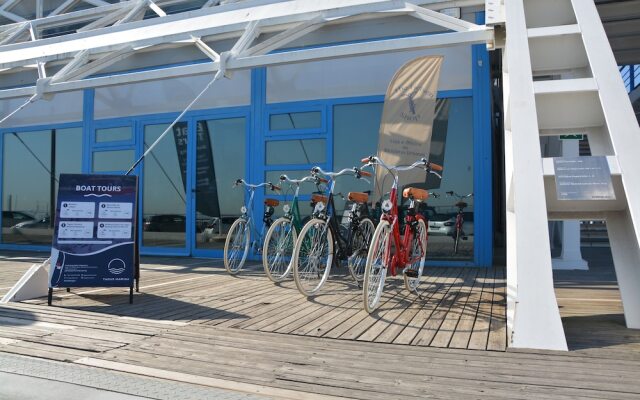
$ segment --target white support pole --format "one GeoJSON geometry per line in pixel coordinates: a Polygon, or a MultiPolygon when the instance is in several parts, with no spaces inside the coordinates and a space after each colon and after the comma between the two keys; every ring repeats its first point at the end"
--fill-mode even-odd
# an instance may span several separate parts
{"type": "Polygon", "coordinates": [[[574,10],[582,31],[583,41],[593,75],[599,87],[598,93],[605,117],[610,140],[618,160],[621,170],[625,172],[622,177],[631,222],[633,227],[636,243],[640,245],[640,188],[637,171],[640,171],[640,161],[637,152],[640,147],[640,128],[618,69],[613,52],[609,43],[595,4],[592,0],[572,0],[574,10]]]}
{"type": "Polygon", "coordinates": [[[619,288],[627,327],[640,330],[640,249],[631,220],[630,214],[628,210],[609,214],[606,220],[609,239],[619,288]]]}
{"type": "Polygon", "coordinates": [[[536,107],[523,0],[509,0],[505,5],[507,40],[503,64],[508,70],[508,97],[506,109],[508,116],[505,121],[505,150],[507,161],[513,169],[506,174],[509,179],[507,197],[507,276],[515,273],[516,281],[509,279],[508,309],[513,319],[509,326],[512,347],[563,350],[567,350],[567,345],[555,295],[553,283],[546,204],[536,107]]]}
{"type": "MultiPolygon", "coordinates": [[[[553,269],[562,270],[588,270],[588,263],[582,258],[581,249],[581,242],[580,221],[574,220],[564,220],[562,223],[562,252],[559,258],[554,258],[552,261],[553,269]]],[[[579,156],[579,140],[561,140],[562,152],[562,157],[575,157],[579,156]]]]}

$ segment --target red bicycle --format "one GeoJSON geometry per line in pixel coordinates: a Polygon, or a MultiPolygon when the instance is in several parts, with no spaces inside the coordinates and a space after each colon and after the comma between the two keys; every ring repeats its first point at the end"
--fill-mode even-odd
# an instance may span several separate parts
{"type": "Polygon", "coordinates": [[[463,200],[473,196],[473,193],[468,194],[464,195],[460,195],[452,191],[448,191],[445,193],[449,196],[454,197],[458,199],[458,201],[455,205],[458,209],[455,221],[455,229],[452,234],[454,241],[454,254],[457,254],[458,246],[461,236],[463,240],[467,240],[467,237],[463,231],[464,219],[463,215],[464,209],[469,205],[463,200]]]}
{"type": "Polygon", "coordinates": [[[365,310],[370,313],[374,311],[379,303],[388,269],[392,276],[396,276],[399,269],[402,268],[405,286],[410,291],[415,291],[419,285],[423,270],[427,243],[427,230],[424,216],[416,212],[416,202],[426,201],[429,196],[429,192],[423,189],[408,187],[403,190],[403,197],[409,199],[410,203],[405,218],[404,234],[401,239],[398,208],[398,172],[405,171],[415,168],[424,168],[426,172],[441,177],[436,171],[442,171],[442,167],[423,158],[409,166],[388,166],[379,157],[371,156],[362,160],[367,165],[379,165],[386,169],[394,178],[389,198],[384,200],[382,204],[382,216],[372,238],[366,262],[363,289],[365,310]],[[392,232],[394,252],[392,251],[392,232]]]}

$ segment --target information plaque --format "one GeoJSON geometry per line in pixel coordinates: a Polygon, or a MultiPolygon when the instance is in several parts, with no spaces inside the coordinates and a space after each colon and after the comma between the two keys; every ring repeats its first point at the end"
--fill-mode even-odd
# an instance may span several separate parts
{"type": "Polygon", "coordinates": [[[136,205],[138,184],[136,176],[60,174],[49,277],[49,305],[52,298],[52,288],[57,287],[69,288],[74,287],[130,287],[130,301],[132,301],[134,282],[139,280],[139,267],[136,229],[137,209],[136,205]]]}
{"type": "Polygon", "coordinates": [[[615,196],[609,166],[606,157],[600,156],[582,157],[570,157],[554,158],[554,162],[557,196],[558,200],[615,200],[615,196]]]}

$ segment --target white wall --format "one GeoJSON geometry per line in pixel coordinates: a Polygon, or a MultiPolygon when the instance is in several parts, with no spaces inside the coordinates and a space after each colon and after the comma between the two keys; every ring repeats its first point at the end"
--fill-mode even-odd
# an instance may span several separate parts
{"type": "MultiPolygon", "coordinates": [[[[82,122],[83,116],[83,92],[72,92],[58,93],[50,100],[40,99],[29,105],[6,121],[1,128],[11,127],[28,126],[74,122],[82,122]]],[[[0,116],[4,116],[12,112],[26,101],[28,97],[23,98],[17,98],[0,100],[0,116]]]]}
{"type": "Polygon", "coordinates": [[[444,55],[444,60],[440,79],[439,90],[470,89],[472,85],[471,54],[471,45],[461,45],[445,48],[369,56],[353,57],[309,63],[286,65],[267,68],[267,102],[271,103],[306,100],[374,95],[384,94],[393,75],[405,62],[422,55],[444,55]]]}
{"type": "MultiPolygon", "coordinates": [[[[213,75],[205,75],[192,77],[178,78],[101,88],[95,90],[95,119],[111,118],[171,112],[181,112],[198,94],[211,79],[213,75]]],[[[192,110],[248,105],[250,104],[250,71],[241,71],[233,74],[231,79],[222,79],[215,83],[194,106],[192,110]]]]}

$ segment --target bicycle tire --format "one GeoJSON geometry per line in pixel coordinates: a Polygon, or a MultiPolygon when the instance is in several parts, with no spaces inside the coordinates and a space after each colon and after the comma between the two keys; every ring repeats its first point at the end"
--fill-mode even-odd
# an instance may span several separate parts
{"type": "Polygon", "coordinates": [[[417,271],[417,277],[410,277],[404,274],[404,281],[406,289],[411,292],[415,291],[419,285],[423,273],[427,247],[427,236],[426,225],[423,219],[417,220],[418,226],[411,244],[411,252],[409,255],[409,260],[414,260],[414,254],[422,249],[422,255],[418,262],[419,264],[417,269],[412,264],[411,268],[417,271]]]}
{"type": "Polygon", "coordinates": [[[364,274],[369,246],[375,230],[375,226],[370,218],[364,218],[359,221],[358,229],[354,232],[352,240],[352,253],[348,260],[348,265],[349,271],[353,278],[358,282],[362,282],[364,279],[364,274]]]}
{"type": "Polygon", "coordinates": [[[276,220],[270,227],[266,235],[263,247],[263,266],[266,274],[269,279],[276,283],[281,282],[289,276],[292,268],[292,257],[297,237],[296,230],[291,220],[283,217],[276,220]],[[280,235],[284,230],[285,236],[280,235]]]}
{"type": "Polygon", "coordinates": [[[329,276],[333,260],[333,236],[327,221],[320,219],[314,218],[304,225],[297,239],[293,254],[293,272],[296,285],[301,294],[310,297],[316,294],[322,287],[329,276]]]}
{"type": "Polygon", "coordinates": [[[381,220],[375,231],[370,245],[365,269],[363,289],[363,299],[364,309],[369,313],[373,313],[379,304],[387,272],[391,246],[390,237],[391,239],[391,226],[388,221],[381,220]]]}
{"type": "Polygon", "coordinates": [[[224,264],[228,273],[232,275],[237,275],[241,270],[247,258],[250,246],[250,231],[247,225],[247,220],[241,217],[241,218],[236,219],[229,229],[225,242],[224,251],[224,264]],[[244,245],[237,241],[244,239],[244,245]],[[241,254],[238,252],[242,250],[241,254]]]}

